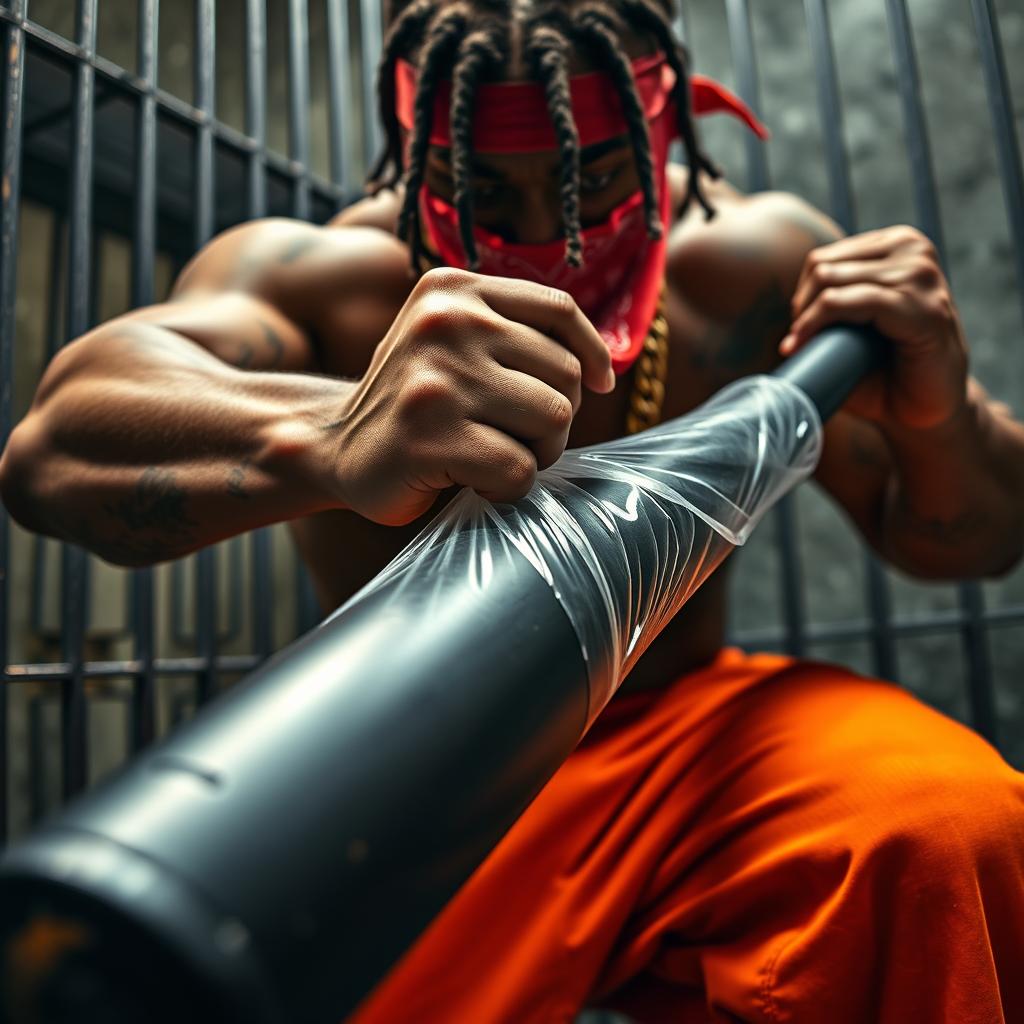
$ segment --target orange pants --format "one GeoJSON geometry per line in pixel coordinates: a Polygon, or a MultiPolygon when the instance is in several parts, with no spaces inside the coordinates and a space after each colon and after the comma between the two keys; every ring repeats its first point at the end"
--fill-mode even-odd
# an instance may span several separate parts
{"type": "Polygon", "coordinates": [[[353,1017],[350,1024],[544,1024],[571,1021],[585,1005],[618,1009],[639,1022],[755,1021],[883,1024],[1021,1024],[1024,1020],[1024,780],[985,741],[896,686],[821,664],[725,650],[714,663],[663,690],[618,696],[503,840],[353,1017]]]}

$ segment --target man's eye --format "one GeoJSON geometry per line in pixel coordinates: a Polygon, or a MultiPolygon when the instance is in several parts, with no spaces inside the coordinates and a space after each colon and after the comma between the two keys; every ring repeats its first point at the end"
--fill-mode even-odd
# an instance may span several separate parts
{"type": "Polygon", "coordinates": [[[591,193],[602,191],[610,185],[615,175],[616,171],[609,171],[602,174],[586,174],[581,177],[581,191],[591,193]]]}

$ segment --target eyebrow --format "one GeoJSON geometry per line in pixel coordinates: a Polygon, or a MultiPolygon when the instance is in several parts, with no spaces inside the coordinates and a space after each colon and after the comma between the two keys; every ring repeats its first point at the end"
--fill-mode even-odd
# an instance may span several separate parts
{"type": "MultiPolygon", "coordinates": [[[[580,164],[584,165],[593,162],[610,153],[627,146],[629,141],[627,136],[623,135],[597,142],[585,147],[580,150],[580,164]]],[[[503,177],[496,169],[488,165],[485,159],[481,160],[474,155],[472,166],[473,174],[477,176],[497,180],[503,177]]],[[[442,152],[444,161],[450,165],[451,161],[450,150],[446,148],[442,152]]]]}

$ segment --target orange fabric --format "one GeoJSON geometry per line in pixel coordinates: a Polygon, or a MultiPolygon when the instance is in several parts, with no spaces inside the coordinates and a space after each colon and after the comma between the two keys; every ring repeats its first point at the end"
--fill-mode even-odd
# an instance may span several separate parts
{"type": "Polygon", "coordinates": [[[663,690],[616,697],[558,773],[411,950],[350,1020],[355,1024],[561,1024],[587,1005],[619,1009],[639,1022],[783,1021],[872,1024],[1024,1022],[1024,776],[1010,768],[985,741],[895,686],[824,665],[725,650],[714,663],[663,690]]]}

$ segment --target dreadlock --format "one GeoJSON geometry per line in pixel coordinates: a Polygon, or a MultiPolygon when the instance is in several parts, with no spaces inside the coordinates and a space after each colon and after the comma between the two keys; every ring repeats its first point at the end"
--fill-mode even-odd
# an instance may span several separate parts
{"type": "Polygon", "coordinates": [[[626,26],[653,34],[676,75],[675,95],[680,132],[691,173],[681,212],[696,198],[709,218],[714,211],[701,189],[701,174],[717,178],[721,174],[701,149],[691,114],[688,56],[673,34],[671,0],[583,0],[575,5],[561,0],[393,0],[378,73],[378,98],[386,145],[367,182],[371,192],[403,182],[405,190],[397,233],[409,242],[414,272],[419,270],[423,249],[419,204],[437,88],[443,72],[454,64],[451,74],[452,165],[460,233],[469,267],[477,266],[472,227],[473,200],[470,181],[474,105],[479,83],[506,70],[515,43],[533,77],[542,83],[561,158],[560,186],[567,262],[576,267],[583,261],[579,205],[580,147],[570,101],[568,59],[574,44],[585,46],[609,71],[621,101],[641,182],[648,233],[654,239],[662,234],[648,129],[629,60],[619,40],[626,26]],[[401,56],[416,61],[419,71],[407,167],[405,163],[394,99],[395,65],[401,56]]]}

